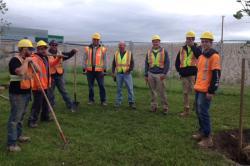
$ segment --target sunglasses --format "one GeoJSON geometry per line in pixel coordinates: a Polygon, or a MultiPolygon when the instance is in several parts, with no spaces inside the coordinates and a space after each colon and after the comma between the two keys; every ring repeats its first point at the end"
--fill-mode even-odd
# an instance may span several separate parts
{"type": "Polygon", "coordinates": [[[59,45],[56,44],[52,44],[51,46],[55,47],[59,45]]]}
{"type": "Polygon", "coordinates": [[[206,40],[202,40],[201,43],[210,43],[212,41],[206,40]]]}

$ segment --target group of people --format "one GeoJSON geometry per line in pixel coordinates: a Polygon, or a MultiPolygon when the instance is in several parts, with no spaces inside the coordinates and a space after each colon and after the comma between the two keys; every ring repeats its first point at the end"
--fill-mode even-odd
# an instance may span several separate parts
{"type": "MultiPolygon", "coordinates": [[[[49,99],[52,108],[56,105],[54,91],[56,86],[59,90],[67,107],[71,112],[75,112],[76,106],[69,96],[65,88],[63,62],[77,54],[78,50],[73,48],[70,52],[60,52],[58,49],[58,43],[54,40],[50,41],[49,45],[44,41],[39,41],[36,46],[36,53],[31,41],[27,39],[23,39],[18,42],[18,47],[19,53],[10,59],[9,63],[10,81],[9,91],[10,105],[11,110],[7,127],[8,136],[7,141],[7,149],[11,152],[16,152],[22,150],[16,142],[26,142],[31,139],[23,135],[22,129],[24,116],[27,111],[29,102],[31,99],[31,94],[33,94],[33,102],[30,115],[28,119],[28,126],[34,128],[38,126],[39,115],[41,110],[40,120],[46,122],[51,121],[49,113],[50,109],[45,99],[46,95],[49,99]]],[[[211,128],[209,112],[210,103],[219,85],[220,71],[220,57],[217,51],[212,48],[214,38],[212,32],[205,32],[200,36],[201,44],[199,47],[195,42],[195,33],[192,31],[186,33],[186,44],[181,48],[176,58],[175,66],[177,71],[180,75],[183,86],[184,106],[184,111],[179,114],[184,117],[190,115],[190,101],[189,97],[193,89],[195,90],[195,98],[194,107],[196,111],[200,129],[192,137],[198,141],[198,145],[202,147],[211,147],[213,144],[211,136],[211,128]]],[[[148,49],[145,59],[145,80],[151,92],[151,112],[156,112],[158,108],[157,97],[159,94],[161,101],[164,115],[168,114],[169,110],[165,86],[165,81],[169,68],[170,61],[167,50],[161,46],[161,40],[159,35],[153,35],[152,40],[152,48],[148,49]]],[[[100,43],[101,37],[99,33],[92,34],[92,43],[88,46],[84,47],[83,64],[83,71],[87,76],[88,85],[89,89],[88,104],[91,105],[95,104],[94,89],[94,81],[98,82],[100,101],[102,106],[107,106],[106,92],[104,84],[104,77],[107,70],[107,48],[100,43]]],[[[133,87],[132,72],[134,68],[134,59],[131,51],[126,49],[126,42],[120,41],[112,62],[112,76],[117,85],[117,91],[115,105],[116,108],[120,108],[122,101],[122,92],[123,82],[125,83],[128,93],[128,104],[132,111],[136,109],[134,93],[133,87]]]]}

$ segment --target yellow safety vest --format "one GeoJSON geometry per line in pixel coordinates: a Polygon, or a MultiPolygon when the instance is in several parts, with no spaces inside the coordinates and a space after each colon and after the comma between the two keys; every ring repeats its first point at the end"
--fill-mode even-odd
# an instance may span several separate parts
{"type": "Polygon", "coordinates": [[[150,68],[155,67],[164,68],[165,54],[164,48],[161,48],[157,53],[157,55],[155,56],[151,48],[150,50],[149,48],[148,52],[147,57],[148,55],[148,63],[150,68]]]}
{"type": "Polygon", "coordinates": [[[130,66],[131,57],[131,53],[130,51],[126,51],[126,52],[123,57],[124,58],[121,58],[120,51],[116,51],[115,55],[116,69],[117,72],[120,73],[124,72],[124,73],[128,71],[130,66]]]}
{"type": "Polygon", "coordinates": [[[180,51],[180,68],[190,67],[191,66],[195,66],[197,65],[197,61],[196,57],[195,57],[193,52],[190,47],[186,47],[188,48],[188,51],[187,51],[182,47],[180,51]]]}

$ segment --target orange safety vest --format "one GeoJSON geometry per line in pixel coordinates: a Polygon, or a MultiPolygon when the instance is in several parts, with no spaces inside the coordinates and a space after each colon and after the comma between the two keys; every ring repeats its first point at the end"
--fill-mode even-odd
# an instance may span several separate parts
{"type": "MultiPolygon", "coordinates": [[[[23,75],[22,76],[18,75],[10,75],[10,81],[20,81],[20,89],[26,90],[24,89],[30,89],[32,86],[32,72],[31,68],[28,68],[28,71],[23,75]]],[[[22,58],[18,55],[17,55],[13,57],[16,57],[21,63],[22,64],[24,63],[24,59],[22,58]]]]}
{"type": "Polygon", "coordinates": [[[126,51],[126,52],[123,57],[124,58],[121,58],[120,51],[116,51],[115,55],[116,69],[117,72],[127,72],[129,70],[131,58],[131,53],[130,51],[126,51]]]}
{"type": "MultiPolygon", "coordinates": [[[[105,54],[106,56],[107,48],[102,46],[100,47],[98,47],[96,51],[96,55],[94,56],[96,56],[94,64],[95,68],[95,71],[102,72],[104,71],[104,62],[105,64],[104,60],[105,56],[104,58],[105,54]]],[[[84,47],[85,54],[87,57],[85,63],[86,67],[86,71],[92,71],[93,67],[92,69],[93,64],[92,59],[92,55],[93,49],[90,47],[84,47]]]]}
{"type": "MultiPolygon", "coordinates": [[[[48,76],[47,71],[47,70],[42,58],[39,56],[35,54],[32,55],[33,60],[33,64],[34,62],[38,68],[39,66],[39,70],[41,70],[36,74],[38,75],[42,85],[43,90],[44,89],[48,89],[50,87],[51,83],[51,79],[50,74],[48,76]]],[[[35,76],[35,78],[31,79],[33,80],[32,86],[32,90],[39,90],[41,89],[40,85],[38,81],[35,76]]],[[[49,66],[49,72],[50,70],[50,64],[49,66]]],[[[49,60],[48,63],[49,65],[49,60]]]]}
{"type": "MultiPolygon", "coordinates": [[[[51,67],[50,70],[50,74],[54,74],[58,73],[59,74],[63,74],[63,70],[64,72],[63,67],[63,59],[61,59],[59,63],[56,65],[51,67]]],[[[48,51],[49,56],[48,56],[50,61],[51,61],[55,60],[57,55],[62,55],[62,53],[58,51],[58,54],[53,56],[53,54],[50,54],[48,51]]]]}
{"type": "Polygon", "coordinates": [[[193,66],[195,67],[197,65],[197,61],[196,57],[195,57],[193,52],[190,47],[188,47],[188,51],[185,50],[187,49],[183,49],[183,46],[180,51],[180,68],[183,68],[193,66]]]}
{"type": "Polygon", "coordinates": [[[199,92],[202,92],[207,93],[212,79],[212,70],[219,69],[217,70],[221,70],[220,59],[220,58],[219,54],[215,53],[213,55],[208,58],[203,55],[199,56],[198,60],[197,69],[198,69],[196,81],[194,87],[195,90],[199,92]]]}
{"type": "Polygon", "coordinates": [[[150,68],[155,67],[164,68],[165,54],[164,48],[162,48],[157,52],[157,56],[155,56],[151,48],[150,50],[149,48],[148,52],[147,57],[148,55],[148,63],[150,68]]]}

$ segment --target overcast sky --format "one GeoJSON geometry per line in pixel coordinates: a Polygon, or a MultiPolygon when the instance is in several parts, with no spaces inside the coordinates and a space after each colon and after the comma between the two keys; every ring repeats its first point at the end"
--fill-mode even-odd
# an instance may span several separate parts
{"type": "Polygon", "coordinates": [[[221,26],[221,16],[225,14],[225,39],[250,39],[250,17],[246,17],[240,21],[233,18],[232,15],[242,7],[234,0],[24,0],[6,0],[9,10],[5,17],[13,24],[10,26],[45,29],[49,30],[49,34],[63,35],[67,41],[89,41],[92,33],[96,32],[100,32],[104,41],[116,40],[150,41],[152,34],[159,34],[163,41],[183,41],[187,30],[194,30],[198,37],[204,31],[212,31],[215,35],[217,41],[220,40],[221,26]]]}

